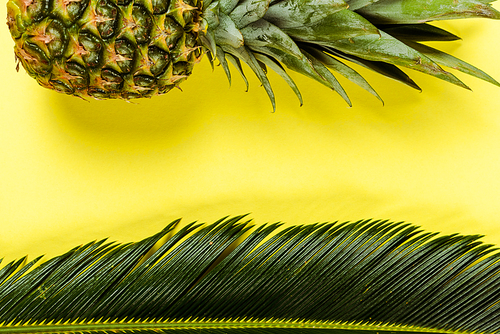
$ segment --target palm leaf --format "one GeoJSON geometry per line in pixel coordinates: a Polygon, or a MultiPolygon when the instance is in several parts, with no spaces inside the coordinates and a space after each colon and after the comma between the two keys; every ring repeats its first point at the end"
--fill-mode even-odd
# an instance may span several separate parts
{"type": "Polygon", "coordinates": [[[478,240],[481,236],[439,235],[422,231],[410,224],[368,220],[351,223],[328,223],[282,228],[277,224],[254,227],[242,216],[220,220],[208,226],[192,223],[175,232],[178,221],[173,222],[160,232],[139,242],[126,244],[108,243],[104,240],[77,247],[40,265],[40,257],[24,265],[25,259],[6,264],[0,271],[0,333],[109,333],[232,334],[385,334],[400,332],[411,333],[497,333],[500,329],[500,304],[499,253],[490,245],[484,245],[478,240]]]}

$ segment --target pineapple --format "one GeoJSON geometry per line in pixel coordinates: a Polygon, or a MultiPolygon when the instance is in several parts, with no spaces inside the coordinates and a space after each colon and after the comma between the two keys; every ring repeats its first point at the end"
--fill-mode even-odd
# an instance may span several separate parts
{"type": "Polygon", "coordinates": [[[334,74],[342,75],[381,99],[361,75],[347,65],[350,61],[417,89],[418,85],[399,68],[403,67],[426,73],[462,87],[469,88],[452,74],[444,70],[441,66],[450,67],[498,85],[497,81],[473,66],[452,56],[421,43],[427,41],[450,41],[459,39],[455,35],[429,24],[430,21],[473,17],[500,19],[500,13],[492,7],[489,0],[222,0],[9,0],[7,23],[15,43],[14,51],[17,59],[29,74],[42,86],[79,97],[132,99],[162,94],[181,84],[192,72],[194,66],[205,53],[212,65],[217,59],[231,82],[231,75],[228,64],[232,63],[246,82],[241,63],[246,63],[260,80],[275,109],[275,98],[266,73],[268,69],[275,71],[290,85],[302,104],[301,94],[285,68],[301,73],[336,91],[351,106],[351,101],[334,74]]]}

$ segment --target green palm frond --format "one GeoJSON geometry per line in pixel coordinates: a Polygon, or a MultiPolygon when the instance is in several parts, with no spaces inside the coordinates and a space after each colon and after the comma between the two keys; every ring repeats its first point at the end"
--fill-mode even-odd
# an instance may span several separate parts
{"type": "Polygon", "coordinates": [[[500,331],[500,303],[499,254],[496,249],[479,241],[480,236],[439,235],[420,230],[411,224],[369,220],[350,223],[328,223],[281,228],[279,223],[254,227],[242,216],[222,219],[208,226],[192,223],[174,233],[178,221],[171,223],[162,231],[140,242],[125,244],[108,243],[104,240],[77,247],[60,256],[39,265],[40,257],[26,264],[24,259],[7,264],[0,271],[0,333],[159,333],[182,334],[378,334],[401,332],[412,333],[495,333],[500,331]]]}

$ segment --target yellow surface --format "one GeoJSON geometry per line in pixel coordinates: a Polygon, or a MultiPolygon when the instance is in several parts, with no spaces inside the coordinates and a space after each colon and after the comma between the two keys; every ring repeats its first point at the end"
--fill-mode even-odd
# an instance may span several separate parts
{"type": "MultiPolygon", "coordinates": [[[[361,71],[385,100],[385,107],[369,94],[345,80],[341,80],[355,106],[349,109],[338,95],[305,78],[294,76],[303,94],[305,104],[302,108],[287,85],[278,76],[270,75],[277,96],[278,112],[272,113],[266,94],[249,70],[250,92],[245,94],[243,84],[235,70],[230,90],[221,67],[213,73],[205,59],[182,86],[183,92],[175,90],[164,96],[130,103],[119,101],[85,101],[40,88],[22,69],[16,74],[11,38],[5,26],[0,32],[1,43],[0,168],[0,255],[9,260],[23,256],[56,255],[84,242],[105,237],[124,242],[141,239],[157,231],[174,219],[183,217],[185,223],[195,220],[211,222],[223,216],[250,213],[256,224],[279,221],[291,223],[378,218],[409,221],[433,231],[485,234],[487,242],[500,244],[500,88],[463,74],[458,74],[475,92],[470,92],[419,73],[409,72],[423,89],[421,93],[366,71],[361,71]]],[[[465,40],[441,45],[442,49],[476,65],[500,80],[500,66],[498,62],[500,21],[468,20],[441,24],[465,40]]],[[[6,17],[6,9],[0,6],[0,17],[6,17]]]]}

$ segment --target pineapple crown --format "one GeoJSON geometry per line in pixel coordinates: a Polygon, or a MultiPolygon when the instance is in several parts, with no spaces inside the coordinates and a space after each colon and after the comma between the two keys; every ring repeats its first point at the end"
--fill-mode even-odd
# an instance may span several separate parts
{"type": "Polygon", "coordinates": [[[302,106],[302,98],[299,90],[284,67],[309,77],[337,92],[351,107],[351,101],[333,73],[340,74],[365,89],[383,102],[381,98],[362,76],[343,62],[350,61],[420,90],[419,86],[398,67],[405,67],[425,73],[465,88],[470,89],[454,75],[444,70],[441,66],[450,67],[500,86],[498,82],[479,69],[450,55],[420,43],[426,41],[452,41],[460,38],[427,22],[431,21],[473,17],[500,19],[500,13],[492,7],[489,0],[435,0],[429,1],[411,0],[208,0],[203,3],[201,43],[207,51],[211,64],[217,58],[231,83],[231,77],[228,62],[232,63],[242,76],[248,88],[248,82],[243,73],[240,60],[245,62],[255,73],[265,89],[275,110],[275,97],[266,74],[267,68],[272,69],[286,81],[295,93],[302,106]]]}

